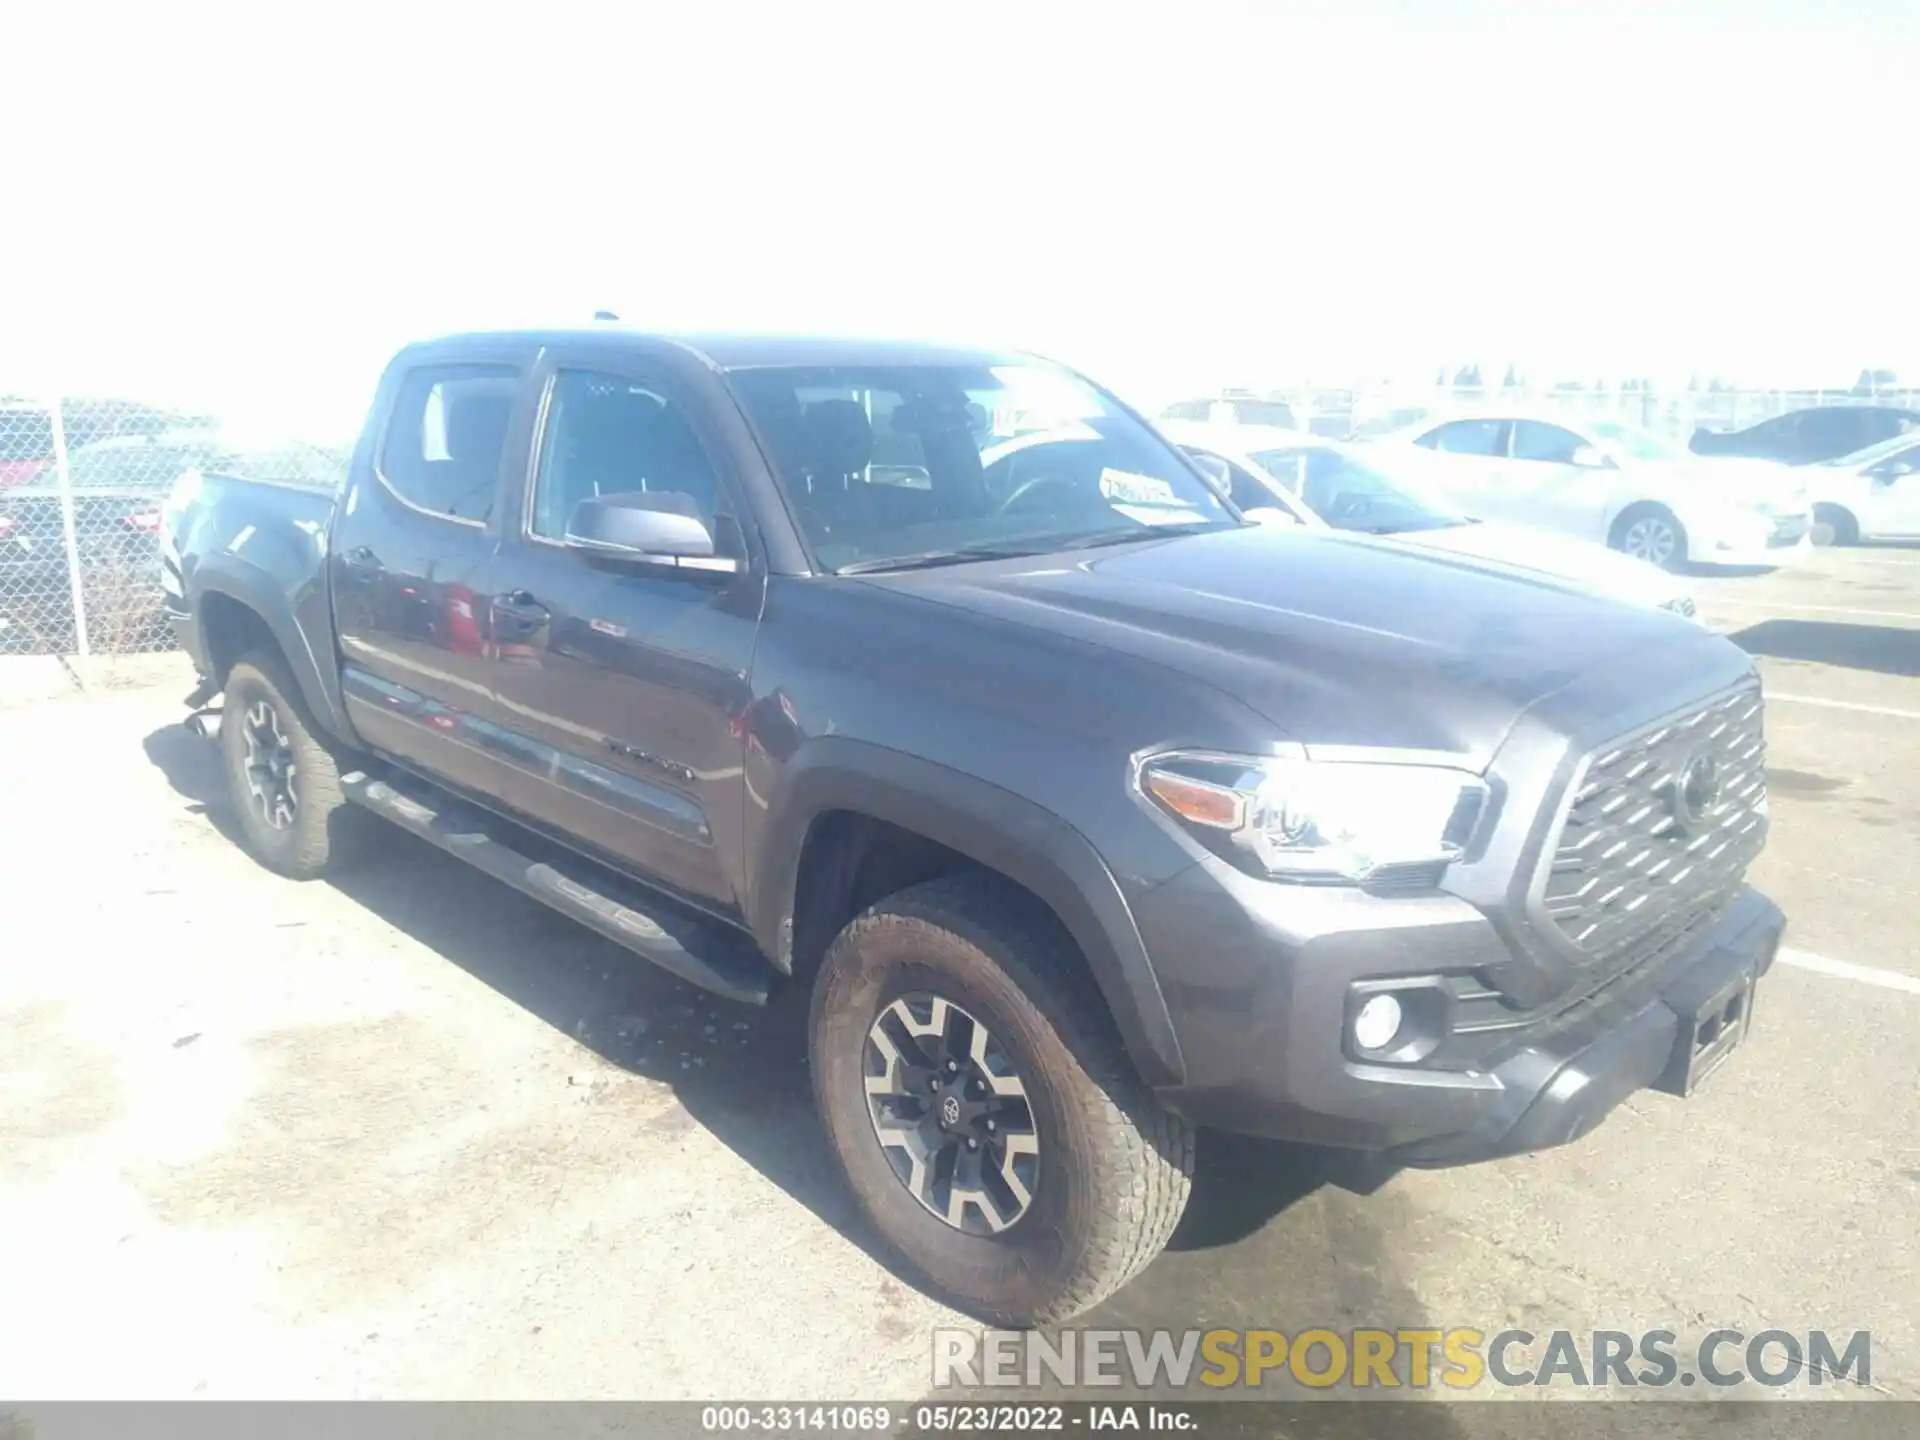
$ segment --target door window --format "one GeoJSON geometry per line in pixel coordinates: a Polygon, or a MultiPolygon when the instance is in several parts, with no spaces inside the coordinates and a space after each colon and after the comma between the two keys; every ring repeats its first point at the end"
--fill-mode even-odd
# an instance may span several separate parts
{"type": "Polygon", "coordinates": [[[1807,459],[1822,459],[1851,452],[1885,436],[1871,433],[1871,413],[1838,408],[1805,412],[1796,433],[1798,452],[1807,459]]]}
{"type": "Polygon", "coordinates": [[[1877,478],[1891,480],[1914,475],[1920,471],[1920,444],[1888,457],[1872,467],[1870,473],[1877,478]]]}
{"type": "Polygon", "coordinates": [[[514,366],[470,365],[421,366],[404,376],[380,451],[379,476],[390,491],[418,511],[475,524],[484,522],[491,512],[520,376],[514,366]]]}
{"type": "Polygon", "coordinates": [[[1576,453],[1587,444],[1580,436],[1560,426],[1543,422],[1522,420],[1515,422],[1512,448],[1513,458],[1562,465],[1572,464],[1576,453]]]}
{"type": "Polygon", "coordinates": [[[1429,449],[1445,453],[1488,457],[1505,455],[1507,422],[1495,419],[1473,419],[1445,423],[1419,437],[1415,443],[1429,449]]]}
{"type": "Polygon", "coordinates": [[[720,507],[715,469],[680,407],[658,393],[622,377],[589,371],[561,370],[555,378],[528,522],[531,535],[561,541],[574,511],[583,501],[603,495],[643,493],[673,495],[686,513],[697,515],[719,539],[715,524],[720,507]]]}

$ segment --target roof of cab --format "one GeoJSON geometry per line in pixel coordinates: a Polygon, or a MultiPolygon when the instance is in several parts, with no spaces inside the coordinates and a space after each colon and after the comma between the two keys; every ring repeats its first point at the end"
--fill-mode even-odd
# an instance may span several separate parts
{"type": "Polygon", "coordinates": [[[610,322],[590,327],[479,332],[445,335],[407,347],[409,351],[456,350],[471,346],[510,344],[615,349],[628,345],[678,348],[723,371],[776,367],[989,366],[1029,363],[1035,358],[1012,351],[960,346],[925,341],[817,335],[653,332],[610,322]]]}

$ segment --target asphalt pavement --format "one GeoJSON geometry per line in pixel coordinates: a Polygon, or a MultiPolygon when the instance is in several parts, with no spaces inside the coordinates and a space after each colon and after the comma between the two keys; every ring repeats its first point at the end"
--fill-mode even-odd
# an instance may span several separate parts
{"type": "MultiPolygon", "coordinates": [[[[964,1323],[890,1273],[854,1219],[811,1117],[798,1006],[749,1013],[708,999],[405,835],[385,836],[375,863],[335,882],[297,886],[262,872],[229,841],[211,751],[178,728],[180,684],[0,706],[0,914],[0,1396],[916,1399],[929,1391],[932,1330],[964,1323]]],[[[1751,1039],[1691,1101],[1642,1094],[1582,1142],[1542,1155],[1453,1170],[1383,1175],[1324,1152],[1204,1135],[1195,1201],[1168,1254],[1082,1326],[1592,1330],[1872,1331],[1872,1394],[1920,1398],[1920,863],[1920,550],[1821,551],[1796,570],[1699,580],[1705,617],[1761,658],[1768,694],[1774,838],[1753,876],[1790,915],[1789,950],[1760,994],[1751,1039]]]]}

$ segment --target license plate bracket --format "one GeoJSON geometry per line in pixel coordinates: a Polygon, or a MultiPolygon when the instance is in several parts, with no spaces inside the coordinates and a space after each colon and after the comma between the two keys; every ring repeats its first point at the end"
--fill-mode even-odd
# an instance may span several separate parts
{"type": "Polygon", "coordinates": [[[1684,1098],[1692,1095],[1720,1069],[1750,1031],[1757,975],[1748,970],[1721,987],[1691,1013],[1683,1016],[1672,1055],[1658,1088],[1684,1098]]]}

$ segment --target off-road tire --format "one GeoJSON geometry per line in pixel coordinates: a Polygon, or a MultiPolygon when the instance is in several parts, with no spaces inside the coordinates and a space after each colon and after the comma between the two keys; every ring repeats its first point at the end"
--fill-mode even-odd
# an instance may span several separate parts
{"type": "Polygon", "coordinates": [[[365,819],[346,799],[340,786],[341,754],[322,734],[282,659],[269,651],[253,651],[234,664],[225,682],[218,745],[230,803],[249,850],[263,865],[291,879],[317,879],[350,856],[365,819]],[[295,766],[293,788],[299,804],[291,823],[281,829],[270,825],[249,789],[245,732],[247,715],[262,702],[271,707],[289,744],[295,766]]]}
{"type": "Polygon", "coordinates": [[[994,1325],[1019,1327],[1062,1322],[1096,1304],[1132,1279],[1164,1249],[1188,1201],[1193,1163],[1193,1132],[1183,1119],[1164,1108],[1132,1069],[1102,998],[1060,924],[1027,896],[984,877],[936,879],[894,894],[856,918],[840,933],[823,960],[812,998],[808,1041],[816,1100],[832,1146],[861,1209],[918,1283],[955,1307],[994,1325]],[[1028,1210],[1007,1229],[990,1236],[965,1234],[927,1210],[896,1174],[875,1134],[864,1085],[869,1027],[892,1000],[913,993],[935,993],[977,1017],[1003,1047],[1024,1082],[1040,1147],[1039,1174],[1028,1210]]]}

